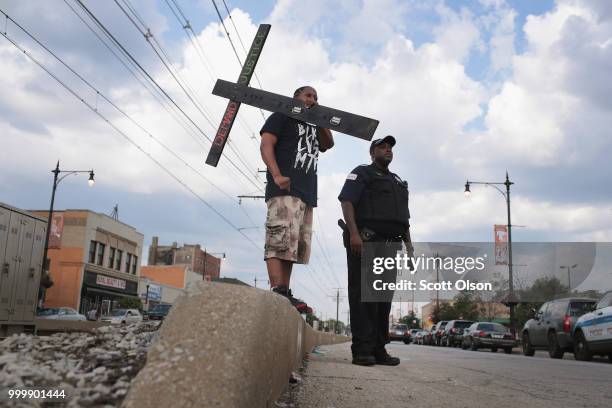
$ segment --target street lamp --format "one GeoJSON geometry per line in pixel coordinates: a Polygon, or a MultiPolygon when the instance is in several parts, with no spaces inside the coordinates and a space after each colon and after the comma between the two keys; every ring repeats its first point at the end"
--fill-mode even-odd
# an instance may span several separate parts
{"type": "Polygon", "coordinates": [[[70,175],[75,175],[79,173],[89,173],[88,185],[92,187],[95,183],[93,170],[60,170],[58,161],[55,169],[51,171],[54,175],[53,185],[49,212],[48,216],[47,229],[45,240],[43,259],[43,274],[45,270],[49,271],[49,263],[47,258],[48,254],[48,249],[51,230],[52,217],[54,206],[55,195],[57,187],[61,181],[70,175]],[[66,173],[61,177],[57,178],[61,173],[66,173]]]}
{"type": "Polygon", "coordinates": [[[560,266],[560,269],[567,269],[568,277],[568,292],[571,293],[571,276],[570,272],[572,268],[573,269],[577,267],[577,264],[575,264],[571,266],[560,266]]]}
{"type": "Polygon", "coordinates": [[[512,247],[511,230],[512,225],[511,222],[510,197],[510,186],[515,184],[509,180],[508,172],[506,172],[506,178],[504,182],[482,182],[466,180],[464,193],[467,199],[471,194],[470,187],[471,184],[481,184],[493,187],[500,192],[506,201],[507,209],[508,248],[508,264],[509,286],[509,295],[508,300],[506,303],[510,309],[510,325],[513,334],[516,333],[515,326],[515,309],[516,302],[514,298],[513,281],[512,247]],[[505,192],[500,188],[496,186],[503,184],[506,188],[505,192]]]}

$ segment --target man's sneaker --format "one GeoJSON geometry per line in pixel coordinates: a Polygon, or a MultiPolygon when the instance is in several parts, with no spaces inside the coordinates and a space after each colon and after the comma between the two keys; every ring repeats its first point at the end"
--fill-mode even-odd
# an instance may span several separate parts
{"type": "Polygon", "coordinates": [[[302,314],[312,313],[312,308],[307,305],[303,300],[293,297],[291,289],[288,289],[288,298],[292,304],[298,311],[301,315],[302,314]]]}
{"type": "Polygon", "coordinates": [[[400,364],[400,360],[399,358],[390,356],[386,351],[387,350],[384,350],[380,352],[375,352],[374,355],[375,363],[379,365],[396,366],[400,364]]]}
{"type": "Polygon", "coordinates": [[[286,285],[280,285],[273,288],[272,287],[272,291],[287,298],[290,302],[297,310],[301,314],[312,313],[312,308],[307,305],[304,301],[300,299],[294,298],[291,291],[286,285]]]}
{"type": "Polygon", "coordinates": [[[354,355],[352,360],[352,364],[356,365],[367,366],[372,366],[376,364],[376,360],[374,356],[368,355],[354,355]]]}

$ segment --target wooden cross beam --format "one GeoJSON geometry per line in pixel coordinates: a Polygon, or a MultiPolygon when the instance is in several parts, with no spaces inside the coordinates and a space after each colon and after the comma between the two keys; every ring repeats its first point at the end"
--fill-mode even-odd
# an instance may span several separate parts
{"type": "Polygon", "coordinates": [[[318,105],[308,108],[301,100],[249,87],[248,85],[271,25],[260,25],[258,32],[252,45],[237,84],[221,80],[217,80],[212,94],[230,99],[205,163],[213,166],[217,165],[228,137],[239,108],[242,103],[273,112],[278,112],[302,121],[367,140],[371,140],[380,121],[336,109],[318,105]]]}
{"type": "MultiPolygon", "coordinates": [[[[230,132],[238,112],[241,103],[233,100],[229,100],[228,104],[206,160],[206,164],[216,167],[222,154],[230,132]]],[[[239,76],[237,83],[243,85],[248,85],[253,74],[257,63],[268,35],[271,25],[262,23],[259,27],[248,53],[239,76]]]]}

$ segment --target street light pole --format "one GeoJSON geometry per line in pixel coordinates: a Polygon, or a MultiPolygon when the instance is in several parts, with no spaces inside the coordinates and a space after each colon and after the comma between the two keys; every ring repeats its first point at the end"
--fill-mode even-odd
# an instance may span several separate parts
{"type": "Polygon", "coordinates": [[[571,272],[570,274],[571,269],[573,269],[577,267],[577,264],[575,264],[571,266],[567,265],[568,266],[560,266],[560,269],[567,269],[568,279],[568,292],[571,293],[571,272]]]}
{"type": "Polygon", "coordinates": [[[89,173],[89,178],[88,183],[90,187],[94,185],[94,170],[76,170],[64,171],[59,169],[59,159],[55,169],[51,171],[54,175],[51,199],[49,213],[48,212],[47,228],[44,247],[42,269],[42,274],[46,271],[48,272],[50,268],[48,257],[48,253],[51,229],[55,195],[59,183],[66,177],[73,174],[82,173],[89,173]],[[66,173],[60,178],[58,178],[61,173],[66,173]]]}
{"type": "Polygon", "coordinates": [[[512,229],[511,218],[510,193],[510,188],[514,183],[509,180],[508,172],[506,170],[506,177],[504,182],[488,182],[466,181],[464,195],[469,198],[471,192],[470,187],[471,184],[481,184],[494,187],[497,190],[504,196],[507,208],[507,221],[508,243],[508,268],[509,290],[508,300],[506,303],[510,309],[510,327],[513,334],[516,334],[515,323],[515,309],[516,303],[514,296],[513,273],[512,248],[511,227],[512,229]],[[506,187],[505,192],[496,185],[503,185],[506,187]]]}

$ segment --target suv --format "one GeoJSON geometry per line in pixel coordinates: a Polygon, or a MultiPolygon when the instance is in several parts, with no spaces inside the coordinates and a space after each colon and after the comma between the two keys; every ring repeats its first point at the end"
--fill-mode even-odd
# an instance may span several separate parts
{"type": "Polygon", "coordinates": [[[148,318],[151,320],[163,320],[168,314],[172,306],[173,305],[165,304],[158,304],[153,307],[148,313],[148,318]]]}
{"type": "Polygon", "coordinates": [[[536,349],[547,349],[551,358],[562,358],[565,352],[573,350],[573,339],[572,334],[575,324],[579,317],[592,310],[597,301],[593,299],[585,298],[564,298],[544,303],[534,317],[526,322],[522,330],[522,338],[523,354],[527,356],[533,356],[536,349]]]}
{"type": "Polygon", "coordinates": [[[448,347],[452,347],[456,346],[461,345],[463,333],[464,329],[472,325],[475,322],[463,320],[451,320],[445,327],[441,339],[441,345],[448,347]]]}
{"type": "Polygon", "coordinates": [[[405,344],[409,344],[411,341],[411,335],[407,325],[405,324],[394,324],[389,330],[389,338],[391,341],[395,340],[399,340],[404,342],[405,344]]]}
{"type": "Polygon", "coordinates": [[[574,354],[576,359],[586,361],[590,360],[593,354],[607,354],[611,363],[612,361],[612,291],[605,294],[602,298],[596,305],[594,310],[583,315],[578,319],[574,327],[574,354]]]}

